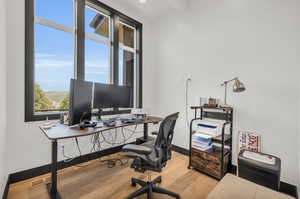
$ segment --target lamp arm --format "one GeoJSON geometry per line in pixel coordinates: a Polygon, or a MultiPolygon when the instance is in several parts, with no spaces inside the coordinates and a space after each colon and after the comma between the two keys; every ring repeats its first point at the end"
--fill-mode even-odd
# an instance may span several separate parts
{"type": "Polygon", "coordinates": [[[225,87],[224,100],[225,106],[227,103],[227,84],[238,79],[238,77],[236,77],[230,80],[224,81],[225,82],[220,85],[223,86],[225,87]]]}
{"type": "Polygon", "coordinates": [[[224,81],[225,82],[220,85],[222,86],[229,84],[228,83],[236,80],[237,79],[239,78],[237,77],[234,78],[230,80],[224,81]]]}

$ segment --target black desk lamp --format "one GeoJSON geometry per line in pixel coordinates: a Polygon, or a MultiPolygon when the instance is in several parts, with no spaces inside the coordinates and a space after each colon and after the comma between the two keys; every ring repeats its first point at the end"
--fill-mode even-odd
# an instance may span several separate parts
{"type": "Polygon", "coordinates": [[[228,83],[233,82],[234,80],[233,87],[233,92],[238,93],[245,91],[246,89],[244,85],[239,79],[238,77],[232,79],[230,80],[226,81],[220,85],[225,87],[224,105],[227,106],[228,106],[227,103],[227,89],[228,83]]]}

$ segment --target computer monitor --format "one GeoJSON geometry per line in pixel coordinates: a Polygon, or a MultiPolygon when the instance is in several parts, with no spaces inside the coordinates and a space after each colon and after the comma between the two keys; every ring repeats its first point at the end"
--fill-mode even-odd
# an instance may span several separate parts
{"type": "Polygon", "coordinates": [[[132,87],[126,86],[116,86],[114,90],[115,90],[115,94],[114,107],[127,108],[133,108],[133,99],[132,94],[133,92],[132,87]]]}
{"type": "Polygon", "coordinates": [[[92,106],[93,84],[92,82],[91,82],[80,80],[71,79],[70,86],[70,97],[69,118],[69,125],[74,125],[80,123],[81,120],[90,120],[91,118],[92,106]]]}
{"type": "Polygon", "coordinates": [[[124,108],[130,108],[133,106],[132,99],[132,87],[126,86],[121,86],[109,84],[95,83],[94,88],[94,108],[102,109],[105,108],[115,108],[119,107],[124,108]]]}

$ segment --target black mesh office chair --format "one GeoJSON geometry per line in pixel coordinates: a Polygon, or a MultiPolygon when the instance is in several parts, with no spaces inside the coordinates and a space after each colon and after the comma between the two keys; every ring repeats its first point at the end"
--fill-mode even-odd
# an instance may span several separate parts
{"type": "Polygon", "coordinates": [[[162,168],[166,166],[167,161],[171,159],[171,145],[174,133],[174,129],[179,113],[176,113],[166,117],[161,123],[158,134],[156,140],[151,142],[147,142],[141,145],[137,145],[129,144],[123,147],[123,150],[129,153],[124,154],[128,157],[135,159],[130,167],[135,169],[135,171],[144,173],[146,170],[148,173],[148,180],[149,181],[145,182],[139,179],[132,178],[132,186],[136,186],[136,184],[142,185],[142,188],[128,196],[127,199],[132,199],[143,194],[147,194],[147,199],[152,199],[153,193],[157,193],[164,194],[171,196],[177,199],[181,197],[177,194],[172,192],[156,186],[157,183],[161,183],[161,175],[152,181],[150,177],[150,171],[161,172],[162,168]]]}

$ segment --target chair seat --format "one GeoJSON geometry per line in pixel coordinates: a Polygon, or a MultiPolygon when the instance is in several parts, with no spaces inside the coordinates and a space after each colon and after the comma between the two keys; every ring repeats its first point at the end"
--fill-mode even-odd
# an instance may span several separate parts
{"type": "MultiPolygon", "coordinates": [[[[160,161],[161,161],[160,158],[157,158],[154,149],[148,156],[146,155],[140,154],[133,152],[127,152],[123,155],[129,158],[135,159],[139,158],[145,161],[142,162],[145,164],[146,164],[147,169],[154,171],[158,171],[162,170],[160,168],[158,169],[157,167],[160,161]]],[[[153,147],[155,143],[155,140],[151,140],[153,141],[144,142],[146,143],[141,144],[141,146],[145,146],[150,148],[154,148],[153,147]]],[[[140,163],[139,161],[134,161],[131,166],[133,168],[135,168],[141,165],[136,165],[140,163]]],[[[161,155],[158,156],[161,157],[161,155]]]]}
{"type": "MultiPolygon", "coordinates": [[[[124,154],[126,157],[133,158],[139,157],[143,158],[147,158],[145,157],[147,156],[136,153],[132,152],[128,152],[124,154]]],[[[155,144],[155,140],[151,140],[153,141],[144,142],[146,143],[141,144],[141,146],[147,146],[145,147],[153,148],[154,144],[155,144]]]]}
{"type": "Polygon", "coordinates": [[[155,140],[151,140],[151,141],[146,142],[140,145],[145,146],[152,148],[154,146],[155,142],[155,140]]]}

